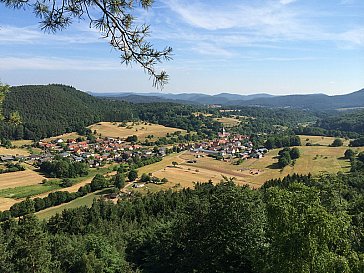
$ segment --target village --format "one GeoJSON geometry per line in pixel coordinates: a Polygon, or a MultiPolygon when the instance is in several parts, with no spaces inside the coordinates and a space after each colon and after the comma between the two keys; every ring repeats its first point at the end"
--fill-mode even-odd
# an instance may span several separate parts
{"type": "Polygon", "coordinates": [[[217,138],[209,140],[193,143],[180,143],[173,146],[151,147],[144,146],[131,142],[127,142],[125,138],[99,137],[92,142],[88,140],[81,139],[65,139],[59,138],[48,141],[39,141],[35,145],[43,151],[38,154],[31,154],[27,156],[21,155],[0,155],[0,160],[3,164],[15,161],[28,163],[32,165],[46,161],[52,161],[55,156],[67,158],[77,162],[85,162],[91,168],[96,168],[104,165],[108,163],[120,163],[136,156],[143,158],[147,158],[155,156],[163,157],[172,152],[189,150],[191,152],[197,154],[204,154],[217,158],[215,159],[234,158],[246,159],[253,158],[261,158],[269,151],[265,147],[254,149],[254,144],[250,141],[249,136],[229,133],[223,127],[217,138]]]}

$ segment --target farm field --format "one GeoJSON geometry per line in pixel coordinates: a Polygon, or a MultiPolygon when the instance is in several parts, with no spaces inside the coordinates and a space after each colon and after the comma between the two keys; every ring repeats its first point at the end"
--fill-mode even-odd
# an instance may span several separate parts
{"type": "MultiPolygon", "coordinates": [[[[313,136],[299,135],[302,145],[307,145],[305,144],[309,143],[312,145],[320,145],[327,146],[331,145],[336,138],[335,137],[317,136],[313,136]]],[[[349,144],[350,140],[346,140],[343,138],[341,138],[344,144],[345,145],[342,145],[347,147],[349,144]]]]}
{"type": "Polygon", "coordinates": [[[12,145],[14,145],[16,147],[20,147],[24,145],[30,145],[34,142],[31,140],[15,140],[11,141],[12,145]]]}
{"type": "MultiPolygon", "coordinates": [[[[153,175],[161,179],[165,177],[169,180],[167,183],[160,185],[149,184],[142,188],[135,189],[141,192],[164,190],[171,188],[176,189],[186,187],[193,187],[194,182],[206,182],[210,180],[216,183],[221,181],[223,175],[227,177],[235,177],[236,184],[247,184],[254,188],[260,187],[265,181],[275,178],[282,178],[292,173],[306,174],[310,173],[314,175],[336,173],[340,171],[347,172],[350,170],[350,164],[348,160],[343,159],[343,155],[347,147],[304,146],[300,147],[301,155],[294,166],[287,166],[282,170],[277,167],[277,156],[280,149],[272,150],[261,159],[250,159],[245,161],[239,165],[235,165],[231,162],[227,162],[219,161],[207,156],[196,158],[195,154],[188,152],[183,153],[175,157],[173,161],[179,162],[174,168],[171,164],[172,160],[159,162],[159,167],[155,164],[148,166],[149,169],[140,169],[139,174],[152,172],[153,175]],[[190,160],[196,160],[196,163],[186,163],[190,160]]],[[[363,147],[357,151],[364,151],[363,147]]]]}
{"type": "Polygon", "coordinates": [[[61,139],[66,140],[71,139],[75,139],[81,136],[79,134],[75,132],[70,132],[72,133],[68,133],[53,137],[43,139],[44,141],[49,142],[53,140],[61,139]]]}
{"type": "Polygon", "coordinates": [[[26,149],[18,148],[14,148],[8,149],[4,147],[0,147],[0,155],[19,155],[28,156],[30,154],[26,149]]]}
{"type": "Polygon", "coordinates": [[[88,176],[71,179],[76,183],[70,187],[63,188],[58,185],[57,179],[53,179],[48,184],[40,184],[45,177],[40,175],[36,172],[31,170],[27,170],[20,172],[8,173],[0,175],[0,210],[7,210],[14,204],[23,200],[27,197],[31,197],[33,198],[38,197],[42,198],[47,196],[50,192],[59,191],[63,191],[76,192],[82,186],[91,182],[92,179],[97,173],[107,175],[112,175],[116,173],[112,171],[112,165],[98,170],[91,169],[88,176]],[[2,177],[4,176],[10,176],[9,181],[2,177]],[[1,184],[2,178],[4,182],[1,184]]]}
{"type": "Polygon", "coordinates": [[[176,128],[168,127],[161,125],[141,122],[132,124],[134,123],[129,122],[126,127],[120,127],[117,125],[121,123],[101,122],[90,126],[89,127],[92,131],[96,130],[97,134],[101,134],[103,136],[117,138],[115,137],[125,138],[129,136],[136,135],[140,140],[144,140],[148,135],[152,135],[156,138],[161,137],[165,137],[167,133],[173,133],[177,131],[181,131],[183,133],[187,132],[185,130],[176,128]]]}
{"type": "Polygon", "coordinates": [[[224,126],[228,127],[232,127],[238,125],[240,123],[239,119],[224,117],[220,118],[214,118],[214,120],[219,122],[223,124],[224,126]]]}
{"type": "Polygon", "coordinates": [[[27,170],[23,171],[15,172],[0,174],[0,190],[9,188],[13,188],[23,186],[35,185],[41,183],[44,178],[45,180],[45,177],[34,171],[30,170],[27,170]]]}
{"type": "Polygon", "coordinates": [[[48,208],[44,210],[37,212],[36,215],[41,219],[48,219],[58,213],[62,213],[63,210],[68,209],[76,208],[82,206],[92,207],[91,206],[92,204],[94,199],[96,198],[96,199],[100,197],[100,194],[105,190],[100,190],[102,191],[95,192],[74,200],[68,203],[63,204],[53,207],[48,208]]]}

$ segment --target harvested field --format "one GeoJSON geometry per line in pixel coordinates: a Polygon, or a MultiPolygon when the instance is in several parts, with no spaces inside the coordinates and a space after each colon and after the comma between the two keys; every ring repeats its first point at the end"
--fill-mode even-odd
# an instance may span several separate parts
{"type": "Polygon", "coordinates": [[[101,122],[100,123],[92,125],[89,127],[92,131],[96,130],[97,134],[101,134],[102,136],[111,137],[116,137],[125,138],[129,136],[136,135],[140,140],[144,140],[148,136],[153,134],[154,138],[165,137],[167,133],[173,133],[177,131],[180,131],[185,134],[185,130],[180,129],[176,128],[166,127],[162,125],[148,123],[144,122],[134,123],[129,122],[126,127],[121,127],[117,126],[121,123],[101,122]]]}
{"type": "MultiPolygon", "coordinates": [[[[336,138],[335,137],[317,136],[313,136],[299,135],[302,145],[304,146],[308,143],[310,143],[312,145],[318,145],[327,146],[331,145],[336,138]]],[[[348,146],[350,141],[343,138],[341,138],[344,144],[344,146],[348,146]]]]}
{"type": "Polygon", "coordinates": [[[2,189],[13,188],[22,186],[26,186],[33,185],[41,183],[44,178],[45,180],[45,177],[34,171],[30,170],[24,170],[26,171],[21,171],[9,173],[0,174],[0,190],[2,189]]]}
{"type": "Polygon", "coordinates": [[[221,123],[226,127],[232,127],[238,125],[240,123],[239,119],[224,117],[220,118],[215,118],[213,119],[221,123]]]}
{"type": "Polygon", "coordinates": [[[29,152],[25,149],[19,148],[15,148],[9,149],[2,147],[0,147],[0,155],[19,155],[28,156],[29,154],[29,152]]]}

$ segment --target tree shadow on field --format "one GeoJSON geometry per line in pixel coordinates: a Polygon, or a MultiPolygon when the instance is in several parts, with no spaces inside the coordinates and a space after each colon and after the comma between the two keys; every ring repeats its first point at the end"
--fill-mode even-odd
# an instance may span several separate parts
{"type": "Polygon", "coordinates": [[[267,168],[272,169],[281,169],[279,166],[279,164],[277,162],[272,164],[268,166],[267,167],[267,168]]]}

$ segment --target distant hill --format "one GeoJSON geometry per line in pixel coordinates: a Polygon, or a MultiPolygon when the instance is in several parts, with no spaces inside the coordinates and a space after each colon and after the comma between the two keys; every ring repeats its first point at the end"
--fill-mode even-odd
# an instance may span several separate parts
{"type": "Polygon", "coordinates": [[[329,96],[324,94],[297,95],[279,96],[269,98],[260,98],[247,101],[238,101],[237,103],[240,105],[249,105],[273,107],[288,107],[305,109],[318,110],[327,110],[346,109],[353,108],[364,107],[364,89],[348,94],[344,95],[329,96]]]}
{"type": "Polygon", "coordinates": [[[0,135],[9,138],[19,138],[34,139],[57,135],[65,133],[79,130],[93,123],[101,121],[126,120],[132,116],[129,104],[120,101],[116,102],[100,99],[78,90],[72,87],[52,84],[53,85],[32,85],[11,87],[5,98],[3,105],[3,113],[6,118],[10,118],[11,114],[16,112],[20,114],[21,122],[18,126],[13,126],[9,123],[3,122],[0,127],[0,135]],[[8,128],[10,126],[15,128],[8,128]]]}
{"type": "Polygon", "coordinates": [[[187,104],[214,104],[233,105],[237,101],[249,101],[254,99],[263,98],[270,98],[274,95],[265,94],[241,95],[237,94],[223,93],[215,95],[210,95],[198,93],[183,93],[179,94],[163,93],[164,92],[156,93],[157,92],[149,93],[138,93],[126,92],[124,93],[89,93],[97,97],[112,98],[116,99],[116,98],[131,102],[143,102],[147,103],[158,102],[171,102],[187,104]]]}
{"type": "Polygon", "coordinates": [[[315,110],[331,110],[357,108],[364,107],[364,89],[348,94],[344,95],[329,96],[324,94],[292,95],[280,96],[275,96],[263,93],[262,94],[244,95],[225,93],[215,95],[211,95],[196,93],[190,93],[174,94],[159,92],[161,93],[109,93],[101,94],[93,93],[94,96],[109,97],[122,99],[133,102],[172,102],[188,104],[208,104],[229,105],[252,106],[275,107],[283,108],[286,107],[315,110]]]}

